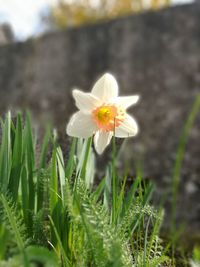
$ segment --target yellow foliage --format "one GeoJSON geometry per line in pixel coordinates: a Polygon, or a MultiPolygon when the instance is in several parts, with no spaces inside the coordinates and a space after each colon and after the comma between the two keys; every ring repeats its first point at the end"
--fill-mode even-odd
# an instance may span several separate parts
{"type": "Polygon", "coordinates": [[[71,3],[69,3],[65,0],[60,0],[56,7],[52,8],[50,18],[58,27],[63,28],[70,26],[75,26],[83,24],[97,22],[95,21],[105,20],[122,16],[136,12],[140,12],[147,9],[156,9],[161,8],[170,4],[170,0],[98,0],[94,1],[90,0],[75,0],[71,3]]]}

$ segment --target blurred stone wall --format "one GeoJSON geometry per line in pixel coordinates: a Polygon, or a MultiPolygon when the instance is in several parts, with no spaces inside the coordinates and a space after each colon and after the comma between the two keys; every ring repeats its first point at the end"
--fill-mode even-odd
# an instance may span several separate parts
{"type": "Polygon", "coordinates": [[[14,41],[14,37],[11,27],[10,28],[9,24],[3,23],[5,24],[0,24],[0,45],[4,45],[10,43],[14,41]]]}
{"type": "MultiPolygon", "coordinates": [[[[196,3],[188,5],[175,7],[155,12],[149,12],[144,14],[127,17],[104,23],[48,34],[38,39],[33,39],[23,43],[18,43],[0,47],[0,111],[2,115],[9,107],[13,110],[28,108],[32,110],[35,119],[41,126],[47,119],[51,119],[58,128],[64,131],[66,123],[75,108],[71,95],[71,88],[77,87],[89,92],[95,80],[106,71],[113,73],[119,82],[121,95],[141,94],[141,102],[129,111],[137,118],[140,128],[140,133],[137,138],[129,140],[122,158],[127,162],[132,162],[132,158],[142,158],[144,177],[150,177],[156,181],[159,188],[158,195],[159,199],[171,185],[171,175],[176,155],[176,151],[180,135],[188,114],[197,95],[200,91],[200,5],[196,3]]],[[[186,218],[195,230],[200,228],[200,113],[188,139],[187,149],[182,168],[181,187],[178,206],[179,212],[179,218],[186,218]]]]}

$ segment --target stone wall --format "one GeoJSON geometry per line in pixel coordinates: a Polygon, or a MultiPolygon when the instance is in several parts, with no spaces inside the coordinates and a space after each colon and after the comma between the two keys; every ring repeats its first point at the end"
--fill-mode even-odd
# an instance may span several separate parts
{"type": "Polygon", "coordinates": [[[0,24],[0,45],[4,45],[10,43],[14,41],[14,36],[11,28],[8,24],[4,23],[5,24],[0,24]]]}
{"type": "MultiPolygon", "coordinates": [[[[136,117],[140,127],[140,133],[137,138],[129,140],[123,159],[131,163],[132,157],[143,158],[143,166],[144,176],[150,177],[157,182],[159,189],[158,197],[162,196],[171,185],[171,175],[180,134],[195,98],[200,92],[200,5],[196,3],[188,5],[175,7],[156,12],[150,12],[143,14],[119,19],[104,23],[48,34],[38,39],[33,39],[26,42],[13,44],[0,47],[0,111],[2,115],[9,108],[14,110],[27,108],[31,109],[37,122],[41,125],[48,119],[53,119],[57,127],[64,130],[65,125],[75,108],[71,95],[71,88],[76,87],[89,91],[95,80],[106,71],[113,73],[118,81],[123,95],[140,94],[142,99],[139,104],[129,111],[136,117]]],[[[200,185],[200,113],[190,135],[182,170],[182,180],[179,201],[179,219],[186,218],[195,230],[200,228],[200,205],[199,201],[200,185]]]]}

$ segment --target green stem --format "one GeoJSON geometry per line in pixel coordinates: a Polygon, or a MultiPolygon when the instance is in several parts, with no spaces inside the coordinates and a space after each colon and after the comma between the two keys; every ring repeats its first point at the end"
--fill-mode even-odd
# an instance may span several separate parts
{"type": "Polygon", "coordinates": [[[115,134],[115,130],[114,133],[112,141],[112,223],[115,224],[116,222],[117,203],[117,185],[116,168],[116,151],[115,134]]]}
{"type": "Polygon", "coordinates": [[[84,181],[86,174],[86,169],[89,156],[92,143],[92,137],[90,137],[89,139],[88,137],[87,144],[85,154],[83,164],[82,166],[80,175],[81,179],[83,179],[84,181]]]}

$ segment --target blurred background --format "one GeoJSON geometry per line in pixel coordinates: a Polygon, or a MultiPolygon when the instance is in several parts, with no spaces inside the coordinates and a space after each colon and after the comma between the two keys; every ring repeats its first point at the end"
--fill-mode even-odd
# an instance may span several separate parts
{"type": "MultiPolygon", "coordinates": [[[[131,165],[130,176],[134,177],[138,161],[144,177],[155,181],[157,185],[156,198],[159,202],[165,193],[169,191],[172,185],[172,174],[181,132],[186,122],[187,117],[200,90],[200,5],[198,1],[194,2],[185,0],[99,0],[65,1],[61,0],[0,0],[0,113],[2,117],[9,108],[15,114],[17,110],[31,110],[36,125],[40,128],[49,120],[59,129],[64,147],[68,149],[66,140],[65,127],[70,116],[76,109],[71,94],[72,87],[76,87],[89,92],[93,84],[104,72],[110,72],[115,75],[120,87],[120,94],[125,95],[140,94],[141,102],[129,112],[136,118],[140,127],[140,133],[137,138],[128,140],[122,155],[119,167],[131,165]]],[[[186,222],[188,237],[200,240],[200,146],[199,142],[200,130],[200,115],[199,113],[191,130],[181,171],[181,180],[178,198],[178,209],[177,218],[178,222],[186,222]]],[[[170,206],[170,197],[166,205],[170,206]]],[[[105,161],[106,157],[100,160],[105,161]]]]}
{"type": "Polygon", "coordinates": [[[145,11],[151,9],[156,10],[168,6],[172,6],[180,4],[193,2],[190,0],[109,0],[111,1],[105,0],[38,0],[34,1],[30,0],[23,1],[17,0],[0,0],[0,23],[9,25],[14,36],[15,40],[24,40],[32,36],[37,36],[46,31],[58,28],[66,28],[72,26],[76,26],[110,19],[122,16],[145,11]]]}

